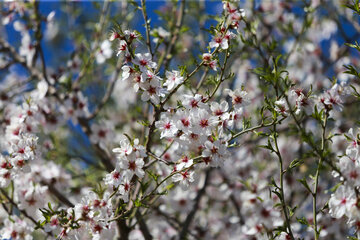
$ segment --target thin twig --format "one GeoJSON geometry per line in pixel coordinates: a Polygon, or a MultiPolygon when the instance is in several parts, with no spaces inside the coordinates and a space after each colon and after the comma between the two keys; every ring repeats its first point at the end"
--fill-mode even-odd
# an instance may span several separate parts
{"type": "Polygon", "coordinates": [[[288,232],[287,232],[292,240],[295,240],[294,236],[292,232],[291,223],[288,210],[288,206],[286,203],[284,191],[284,175],[285,173],[283,165],[283,161],[278,145],[277,134],[278,134],[276,130],[276,123],[273,127],[274,129],[274,133],[273,135],[275,148],[275,152],[278,157],[278,158],[280,166],[279,172],[280,170],[280,186],[279,188],[280,200],[283,212],[285,217],[285,221],[286,227],[288,230],[288,232]]]}
{"type": "Polygon", "coordinates": [[[220,70],[221,71],[220,76],[215,88],[208,98],[207,97],[206,102],[210,101],[212,98],[216,93],[220,86],[224,81],[225,80],[224,76],[225,70],[229,55],[230,55],[229,48],[228,48],[225,53],[225,56],[224,63],[220,70]]]}
{"type": "Polygon", "coordinates": [[[199,208],[200,201],[202,197],[205,193],[206,188],[209,182],[210,177],[211,173],[211,169],[208,169],[206,172],[204,184],[201,189],[197,192],[197,195],[194,201],[194,204],[192,210],[190,211],[182,225],[182,229],[179,235],[179,239],[181,240],[186,239],[186,236],[188,232],[188,230],[192,221],[195,216],[196,213],[199,208]]]}
{"type": "Polygon", "coordinates": [[[96,109],[86,118],[89,120],[93,119],[101,110],[108,101],[110,98],[113,92],[114,88],[119,76],[121,69],[122,63],[123,62],[119,60],[114,74],[111,80],[109,81],[107,89],[105,94],[100,102],[97,106],[96,109]]]}
{"type": "Polygon", "coordinates": [[[45,183],[46,182],[41,182],[41,184],[48,186],[48,188],[49,192],[53,195],[62,203],[67,206],[72,208],[72,207],[76,206],[73,203],[60,192],[51,184],[45,183]]]}
{"type": "Polygon", "coordinates": [[[185,10],[185,0],[181,0],[179,14],[176,23],[174,32],[172,33],[170,42],[163,54],[160,58],[158,65],[158,66],[155,72],[158,72],[164,61],[164,66],[166,70],[171,59],[171,54],[174,48],[176,42],[179,36],[181,26],[183,22],[185,10]]]}
{"type": "Polygon", "coordinates": [[[319,180],[320,170],[322,166],[323,158],[323,154],[325,147],[326,135],[325,137],[328,116],[328,112],[326,110],[325,115],[324,121],[322,124],[321,122],[322,130],[321,144],[320,151],[321,153],[317,167],[315,178],[315,182],[312,194],[313,198],[313,214],[314,232],[315,240],[318,240],[320,235],[317,224],[317,208],[316,204],[317,202],[318,188],[318,184],[319,180]]]}
{"type": "Polygon", "coordinates": [[[145,0],[141,0],[141,8],[143,16],[145,22],[146,36],[146,42],[148,49],[148,50],[152,57],[153,57],[152,49],[151,48],[150,31],[150,20],[148,18],[146,9],[146,5],[145,0]]]}
{"type": "Polygon", "coordinates": [[[194,92],[198,93],[200,89],[200,88],[205,80],[209,70],[209,68],[206,68],[199,82],[198,83],[197,88],[196,86],[196,91],[194,92]]]}
{"type": "Polygon", "coordinates": [[[105,25],[105,15],[107,12],[109,8],[109,1],[107,0],[105,0],[103,6],[102,11],[100,15],[99,24],[99,30],[96,32],[94,44],[89,56],[84,66],[80,72],[77,77],[73,82],[72,87],[72,89],[76,89],[79,87],[80,83],[80,82],[84,77],[91,63],[93,62],[96,51],[96,50],[99,46],[100,35],[101,37],[103,28],[105,25]]]}
{"type": "Polygon", "coordinates": [[[248,128],[240,132],[233,135],[228,141],[228,143],[229,143],[236,138],[246,133],[251,132],[258,129],[265,127],[269,127],[281,122],[282,121],[287,117],[284,117],[278,120],[276,119],[275,118],[272,122],[268,123],[262,123],[259,125],[252,127],[253,128],[248,128]]]}

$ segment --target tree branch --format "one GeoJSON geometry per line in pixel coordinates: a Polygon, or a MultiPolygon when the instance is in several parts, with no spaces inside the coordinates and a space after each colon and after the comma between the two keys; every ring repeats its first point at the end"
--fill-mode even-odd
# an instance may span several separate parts
{"type": "Polygon", "coordinates": [[[200,201],[202,197],[205,193],[206,188],[209,182],[210,177],[211,169],[207,169],[205,179],[203,187],[199,190],[195,199],[195,202],[192,209],[188,215],[187,216],[183,224],[182,230],[181,231],[179,235],[179,239],[181,240],[186,239],[186,236],[188,232],[190,225],[199,207],[200,201]]]}
{"type": "Polygon", "coordinates": [[[141,0],[141,8],[143,16],[145,22],[146,34],[146,42],[148,49],[148,50],[152,57],[153,57],[152,49],[151,49],[150,32],[150,20],[148,18],[146,8],[145,0],[141,0]]]}

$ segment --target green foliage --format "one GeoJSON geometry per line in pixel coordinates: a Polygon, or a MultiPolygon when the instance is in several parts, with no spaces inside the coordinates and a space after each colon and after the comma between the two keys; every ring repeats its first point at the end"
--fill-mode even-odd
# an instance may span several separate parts
{"type": "Polygon", "coordinates": [[[290,164],[288,168],[288,170],[290,170],[299,166],[303,163],[303,160],[301,159],[294,159],[290,164]]]}
{"type": "Polygon", "coordinates": [[[351,75],[352,75],[358,78],[360,78],[360,76],[359,72],[354,66],[350,65],[346,65],[344,66],[347,70],[343,72],[351,75]]]}
{"type": "Polygon", "coordinates": [[[297,179],[297,181],[301,183],[306,189],[308,192],[312,194],[312,189],[311,191],[310,187],[307,182],[306,178],[305,177],[301,179],[297,179]]]}
{"type": "Polygon", "coordinates": [[[306,218],[304,217],[300,218],[296,218],[299,223],[303,225],[310,226],[310,225],[306,218]]]}
{"type": "Polygon", "coordinates": [[[360,11],[359,0],[352,0],[352,3],[348,3],[344,4],[344,6],[352,10],[359,15],[360,15],[360,11]]]}

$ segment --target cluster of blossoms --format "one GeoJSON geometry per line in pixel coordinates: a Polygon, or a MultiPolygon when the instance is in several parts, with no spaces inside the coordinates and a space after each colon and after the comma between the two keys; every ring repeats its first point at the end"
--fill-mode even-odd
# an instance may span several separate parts
{"type": "Polygon", "coordinates": [[[343,97],[350,94],[349,88],[344,81],[339,84],[334,84],[331,89],[327,90],[324,95],[320,97],[320,101],[326,110],[334,110],[340,112],[342,111],[343,107],[343,97]]]}
{"type": "MultiPolygon", "coordinates": [[[[5,109],[5,123],[6,127],[4,132],[6,141],[1,143],[6,149],[5,153],[0,158],[0,187],[4,189],[10,185],[13,190],[14,201],[19,210],[24,211],[30,216],[40,219],[41,213],[39,209],[45,207],[50,200],[49,185],[53,189],[61,189],[69,183],[70,175],[63,170],[60,166],[52,162],[46,163],[42,157],[42,153],[51,148],[51,143],[47,141],[43,142],[43,146],[39,146],[37,134],[39,131],[39,124],[46,121],[42,106],[47,89],[47,84],[44,82],[40,82],[37,89],[35,89],[26,101],[20,106],[14,104],[8,105],[5,109]]],[[[13,239],[32,239],[31,234],[34,229],[34,225],[26,221],[20,219],[15,215],[5,222],[5,226],[0,232],[3,237],[9,236],[13,239]]]]}
{"type": "MultiPolygon", "coordinates": [[[[7,155],[1,156],[1,188],[7,187],[13,181],[14,199],[18,208],[36,219],[40,219],[43,214],[39,209],[44,208],[51,199],[51,194],[68,186],[71,178],[68,172],[52,162],[47,163],[42,159],[41,154],[45,150],[51,148],[51,142],[44,141],[44,147],[39,149],[37,136],[39,123],[43,123],[44,127],[49,120],[47,113],[52,110],[47,109],[44,97],[47,90],[46,83],[40,83],[37,90],[32,93],[33,97],[23,103],[22,107],[14,105],[6,109],[6,136],[7,155]]],[[[45,232],[57,235],[62,238],[71,238],[88,234],[93,239],[105,239],[115,234],[116,223],[107,221],[113,216],[112,204],[109,198],[110,192],[103,192],[101,198],[91,190],[84,194],[82,202],[67,210],[60,209],[47,215],[49,217],[41,221],[47,222],[43,228],[45,232]],[[70,229],[77,229],[71,232],[70,229]]],[[[0,233],[1,237],[16,239],[32,239],[31,235],[34,230],[34,224],[21,220],[16,216],[12,216],[10,220],[6,220],[4,228],[0,233]]],[[[64,106],[59,107],[69,114],[66,118],[72,119],[73,123],[77,123],[78,118],[86,116],[86,99],[79,93],[70,97],[65,103],[68,109],[64,106]]],[[[92,131],[91,141],[105,148],[105,144],[109,141],[111,125],[100,126],[94,123],[91,127],[92,131]]]]}
{"type": "Polygon", "coordinates": [[[65,115],[65,119],[71,119],[74,124],[77,124],[79,118],[83,118],[88,117],[89,113],[87,105],[87,100],[79,90],[78,92],[69,94],[68,98],[66,99],[62,105],[61,104],[60,110],[63,114],[64,117],[65,115]]]}
{"type": "Polygon", "coordinates": [[[12,221],[8,219],[5,220],[4,225],[4,229],[2,232],[2,238],[7,239],[20,239],[29,240],[33,239],[31,235],[33,231],[33,228],[29,227],[28,223],[24,220],[20,219],[16,216],[13,216],[13,217],[12,221]]]}
{"type": "Polygon", "coordinates": [[[359,203],[358,188],[360,184],[360,178],[359,155],[359,134],[354,134],[354,130],[350,129],[347,136],[345,135],[347,139],[350,143],[346,149],[346,154],[341,157],[337,165],[339,172],[334,171],[333,173],[334,177],[340,178],[341,184],[337,187],[335,192],[331,196],[329,202],[330,214],[335,218],[339,218],[346,217],[349,225],[359,228],[360,224],[360,216],[359,203]]]}
{"type": "Polygon", "coordinates": [[[147,156],[145,149],[142,145],[139,145],[139,140],[135,139],[132,143],[126,136],[122,136],[122,138],[120,141],[120,148],[114,148],[113,152],[117,154],[118,161],[116,162],[116,166],[115,170],[110,173],[106,175],[105,182],[108,185],[117,189],[117,192],[126,203],[129,199],[130,187],[130,183],[134,175],[140,179],[143,178],[145,173],[143,169],[144,165],[143,158],[147,156]]]}
{"type": "MultiPolygon", "coordinates": [[[[176,164],[173,169],[174,174],[172,178],[175,182],[181,181],[186,188],[193,180],[193,172],[188,170],[194,163],[191,157],[195,154],[199,154],[205,164],[215,167],[222,166],[224,161],[229,155],[227,148],[228,142],[231,137],[229,130],[240,121],[244,106],[250,103],[246,92],[239,89],[234,91],[229,90],[229,94],[232,98],[233,106],[231,110],[226,100],[220,103],[214,102],[208,102],[210,99],[199,94],[189,95],[184,95],[179,108],[165,107],[168,109],[160,114],[159,120],[155,122],[155,126],[160,132],[160,138],[169,141],[178,150],[174,153],[180,161],[173,160],[176,164]]],[[[184,78],[179,71],[165,71],[165,81],[157,73],[157,64],[153,61],[151,53],[139,53],[133,54],[132,43],[139,36],[134,32],[127,30],[121,33],[114,30],[110,36],[110,41],[119,40],[119,44],[117,56],[124,55],[127,62],[122,68],[122,80],[132,82],[135,92],[141,91],[141,100],[150,101],[155,105],[162,104],[161,99],[170,93],[175,92],[180,85],[184,83],[184,78]]],[[[121,148],[112,150],[119,154],[119,160],[114,171],[105,178],[108,185],[126,187],[134,173],[141,179],[145,173],[141,169],[144,164],[142,157],[147,157],[146,153],[132,152],[127,148],[132,146],[127,138],[120,141],[121,148]]],[[[225,50],[229,48],[229,40],[237,36],[223,27],[215,35],[209,46],[213,48],[225,50]]],[[[243,10],[234,9],[234,5],[227,5],[228,13],[232,20],[231,24],[236,24],[244,15],[243,10]]],[[[217,61],[213,59],[216,50],[212,53],[204,53],[202,64],[216,71],[217,61]]],[[[124,201],[128,201],[126,193],[124,201]]],[[[138,145],[138,140],[133,143],[138,145]]]]}
{"type": "Polygon", "coordinates": [[[164,88],[162,88],[160,82],[162,79],[154,73],[157,65],[154,61],[153,63],[152,57],[150,53],[138,53],[132,56],[131,53],[132,49],[129,49],[134,40],[138,38],[138,33],[127,30],[122,34],[115,31],[110,35],[110,41],[114,41],[115,39],[119,39],[117,56],[124,55],[127,62],[133,64],[133,66],[127,64],[122,67],[122,80],[124,81],[128,80],[133,82],[133,87],[136,92],[138,92],[140,88],[142,92],[141,99],[144,101],[150,101],[155,104],[158,104],[160,101],[160,97],[164,96],[165,92],[166,92],[164,88]]]}
{"type": "Polygon", "coordinates": [[[295,113],[298,114],[299,114],[304,111],[307,113],[305,114],[309,114],[312,112],[313,108],[313,104],[311,101],[311,100],[307,94],[301,89],[296,89],[291,92],[293,96],[295,99],[295,105],[296,109],[295,113]]]}
{"type": "Polygon", "coordinates": [[[234,3],[228,2],[224,2],[223,5],[224,10],[228,13],[228,19],[230,27],[237,29],[239,26],[241,21],[245,16],[245,10],[243,9],[239,9],[234,3]]]}
{"type": "Polygon", "coordinates": [[[112,203],[109,191],[105,191],[101,194],[97,194],[89,190],[84,192],[84,196],[81,201],[81,203],[78,203],[73,207],[67,209],[59,209],[56,211],[46,213],[47,215],[45,222],[44,229],[47,232],[52,232],[62,239],[73,239],[84,238],[97,240],[104,239],[108,239],[116,235],[116,221],[110,221],[114,215],[112,203]]]}
{"type": "Polygon", "coordinates": [[[37,108],[29,102],[24,104],[24,108],[12,108],[12,112],[8,112],[9,123],[6,129],[5,133],[8,139],[7,146],[8,144],[7,150],[9,154],[7,157],[1,156],[1,187],[7,187],[11,180],[15,178],[15,175],[30,171],[30,167],[29,162],[34,160],[36,155],[37,137],[33,134],[37,126],[35,125],[37,121],[34,118],[37,112],[37,108]]]}
{"type": "Polygon", "coordinates": [[[2,145],[5,149],[6,155],[1,155],[1,168],[0,187],[7,187],[10,181],[18,179],[18,176],[30,172],[34,162],[36,163],[41,153],[38,149],[38,138],[36,134],[39,130],[39,122],[44,120],[44,116],[41,112],[39,105],[42,102],[47,90],[47,84],[44,82],[40,82],[37,88],[21,106],[14,104],[8,104],[4,110],[5,114],[5,129],[3,133],[5,137],[2,140],[2,145]]]}
{"type": "MultiPolygon", "coordinates": [[[[181,103],[181,107],[176,109],[169,108],[166,112],[161,114],[159,121],[154,124],[160,131],[161,137],[176,145],[177,154],[182,159],[180,162],[189,159],[191,155],[197,154],[202,156],[203,161],[207,164],[214,167],[222,166],[224,161],[228,155],[227,147],[229,138],[228,130],[233,128],[240,121],[243,107],[250,103],[245,91],[237,90],[233,92],[231,90],[229,95],[233,98],[233,106],[231,109],[225,100],[220,103],[207,101],[207,98],[199,94],[191,95],[184,95],[181,103]]],[[[193,163],[189,162],[185,165],[181,163],[174,168],[178,171],[188,167],[193,163]]],[[[171,159],[176,160],[176,158],[171,159]]]]}
{"type": "Polygon", "coordinates": [[[302,89],[299,88],[290,90],[290,96],[288,99],[282,98],[274,102],[274,110],[284,117],[289,116],[289,105],[294,106],[293,110],[296,115],[303,113],[310,116],[313,112],[315,104],[320,110],[322,109],[326,110],[332,117],[334,113],[333,109],[337,112],[341,112],[343,108],[343,98],[349,95],[349,86],[344,82],[339,83],[341,84],[337,83],[332,86],[331,89],[327,90],[322,94],[318,96],[310,93],[307,93],[302,89]]]}
{"type": "MultiPolygon", "coordinates": [[[[166,90],[162,88],[160,82],[162,79],[154,73],[154,71],[157,65],[152,60],[150,53],[141,54],[143,53],[139,53],[135,54],[135,59],[131,62],[136,65],[132,67],[128,65],[124,65],[122,68],[123,71],[122,76],[122,80],[124,81],[128,80],[133,82],[133,86],[136,92],[140,89],[142,92],[141,99],[144,101],[150,101],[155,104],[159,104],[161,97],[165,96],[166,90]]],[[[174,78],[175,83],[176,78],[174,78]]],[[[127,48],[124,49],[127,50],[127,48]]]]}
{"type": "MultiPolygon", "coordinates": [[[[31,239],[41,234],[51,239],[178,239],[306,239],[342,239],[346,235],[359,235],[360,221],[359,189],[360,185],[359,135],[350,130],[346,137],[351,143],[337,163],[333,163],[346,147],[338,135],[349,128],[343,116],[352,116],[345,107],[352,94],[358,97],[357,85],[349,87],[353,82],[344,72],[343,65],[358,64],[332,39],[329,56],[322,53],[321,47],[336,32],[337,24],[330,17],[323,20],[316,12],[321,4],[315,0],[305,6],[303,19],[297,15],[293,3],[264,1],[243,6],[253,10],[246,14],[237,2],[227,1],[221,2],[224,12],[216,27],[210,27],[209,44],[200,35],[194,38],[181,16],[195,10],[186,8],[185,1],[179,3],[181,11],[174,14],[174,23],[166,27],[152,27],[144,6],[137,6],[145,19],[146,45],[137,31],[128,30],[128,25],[118,24],[107,39],[103,39],[102,33],[106,24],[109,5],[106,1],[93,39],[86,45],[79,36],[69,60],[56,69],[46,58],[43,37],[49,42],[60,30],[55,20],[55,10],[42,17],[38,2],[12,2],[4,4],[2,24],[13,28],[22,39],[15,48],[0,37],[0,70],[9,70],[0,87],[1,148],[0,163],[0,239],[31,239]],[[19,64],[30,74],[28,79],[8,66],[19,64]],[[333,71],[338,82],[318,81],[327,77],[328,70],[333,71]],[[200,61],[195,65],[188,61],[191,55],[200,56],[200,61]],[[108,84],[101,100],[92,92],[100,93],[104,84],[108,84]],[[329,170],[341,181],[334,189],[329,190],[335,181],[329,170]],[[286,53],[280,58],[270,60],[276,52],[286,53]],[[46,23],[46,32],[41,34],[42,23],[46,23]],[[113,102],[117,107],[106,108],[113,102]],[[185,66],[172,69],[176,64],[185,66]],[[78,144],[79,138],[85,143],[78,144]]],[[[172,10],[158,11],[163,20],[178,7],[175,3],[172,10]]],[[[349,67],[347,72],[358,77],[359,73],[349,67]]],[[[199,18],[199,29],[208,24],[199,18]]],[[[349,19],[347,11],[341,19],[349,19]]]]}

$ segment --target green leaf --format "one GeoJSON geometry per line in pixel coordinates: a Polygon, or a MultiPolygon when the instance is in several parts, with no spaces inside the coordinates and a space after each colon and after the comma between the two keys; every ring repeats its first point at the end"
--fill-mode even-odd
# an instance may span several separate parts
{"type": "Polygon", "coordinates": [[[274,187],[276,188],[279,188],[275,181],[273,177],[271,179],[271,184],[268,185],[274,187]]]}
{"type": "Polygon", "coordinates": [[[281,209],[282,207],[282,203],[278,202],[280,203],[276,203],[273,207],[273,208],[277,208],[281,209]]]}
{"type": "Polygon", "coordinates": [[[301,179],[297,179],[298,183],[299,181],[312,195],[312,191],[309,186],[305,178],[305,177],[301,179]]]}
{"type": "Polygon", "coordinates": [[[270,139],[268,139],[268,144],[266,145],[259,145],[259,147],[267,149],[271,151],[271,152],[275,152],[275,151],[270,141],[270,139]]]}
{"type": "Polygon", "coordinates": [[[180,33],[184,33],[190,30],[190,27],[186,26],[182,26],[180,30],[180,33]]]}
{"type": "Polygon", "coordinates": [[[345,43],[345,45],[349,46],[349,47],[357,49],[359,52],[360,50],[360,46],[356,40],[355,43],[356,44],[345,43]]]}
{"type": "Polygon", "coordinates": [[[289,206],[288,205],[289,215],[290,219],[294,214],[296,209],[297,209],[298,206],[296,206],[293,208],[292,208],[289,206]]]}
{"type": "Polygon", "coordinates": [[[276,191],[272,191],[273,193],[277,195],[280,200],[284,199],[283,198],[282,195],[278,192],[276,191]]]}
{"type": "Polygon", "coordinates": [[[137,207],[141,207],[143,205],[139,199],[136,199],[134,202],[135,206],[137,207]]]}
{"type": "Polygon", "coordinates": [[[341,186],[342,184],[340,181],[339,183],[335,185],[335,186],[330,189],[331,192],[335,192],[337,189],[337,188],[341,186]]]}
{"type": "Polygon", "coordinates": [[[173,188],[174,186],[175,188],[175,184],[173,183],[170,184],[165,187],[166,190],[169,190],[173,188]]]}
{"type": "Polygon", "coordinates": [[[53,210],[50,202],[48,202],[48,206],[50,211],[53,212],[55,211],[53,210]]]}
{"type": "Polygon", "coordinates": [[[359,15],[360,15],[360,13],[359,0],[355,0],[357,1],[353,1],[353,4],[346,4],[342,5],[354,11],[355,12],[359,15]]]}
{"type": "Polygon", "coordinates": [[[149,121],[147,120],[139,120],[136,122],[146,127],[149,127],[150,125],[149,121]]]}
{"type": "Polygon", "coordinates": [[[295,168],[301,164],[302,162],[302,160],[298,159],[294,159],[290,164],[288,168],[289,170],[295,168]]]}
{"type": "Polygon", "coordinates": [[[147,172],[149,175],[151,177],[157,182],[159,175],[157,174],[152,173],[151,171],[147,171],[147,172]]]}
{"type": "Polygon", "coordinates": [[[350,87],[355,91],[351,94],[358,98],[360,98],[360,94],[353,85],[350,85],[350,87]]]}
{"type": "Polygon", "coordinates": [[[185,66],[180,66],[178,67],[180,71],[180,75],[182,76],[186,76],[185,75],[187,72],[187,67],[185,66]]]}
{"type": "Polygon", "coordinates": [[[360,75],[358,71],[354,66],[350,65],[344,65],[344,66],[347,70],[343,72],[345,73],[356,76],[356,77],[360,78],[360,75]]]}
{"type": "Polygon", "coordinates": [[[305,217],[301,217],[303,218],[296,218],[298,222],[304,225],[309,226],[310,226],[310,225],[305,217]]]}

